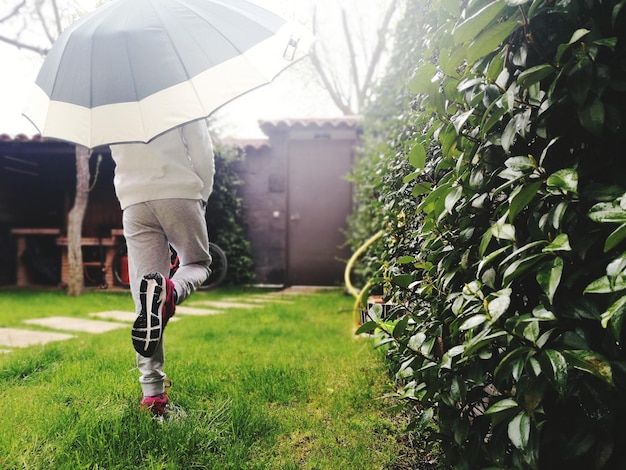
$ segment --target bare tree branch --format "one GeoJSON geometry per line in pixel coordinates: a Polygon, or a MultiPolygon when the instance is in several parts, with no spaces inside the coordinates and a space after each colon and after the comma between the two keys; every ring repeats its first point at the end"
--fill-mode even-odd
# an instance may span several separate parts
{"type": "Polygon", "coordinates": [[[43,30],[47,38],[51,44],[55,42],[56,36],[52,34],[50,30],[49,23],[45,18],[42,11],[42,6],[45,2],[45,0],[37,0],[35,4],[35,11],[38,17],[43,30]]]}
{"type": "Polygon", "coordinates": [[[342,18],[342,23],[344,36],[345,36],[350,58],[351,67],[350,74],[354,83],[355,90],[360,90],[361,88],[359,81],[359,73],[358,67],[356,61],[356,55],[352,41],[350,30],[347,19],[347,14],[345,8],[341,8],[342,18]]]}
{"type": "Polygon", "coordinates": [[[60,36],[63,30],[61,18],[59,10],[57,1],[55,0],[51,0],[51,6],[53,10],[55,18],[55,23],[57,28],[57,32],[56,37],[60,36]]]}
{"type": "Polygon", "coordinates": [[[341,93],[331,82],[329,77],[321,63],[317,54],[314,51],[310,56],[314,67],[316,70],[325,88],[329,94],[333,102],[345,116],[354,114],[349,105],[340,97],[341,93]]]}
{"type": "Polygon", "coordinates": [[[2,23],[18,15],[21,8],[25,6],[26,2],[26,0],[22,0],[19,4],[15,6],[13,10],[10,12],[4,17],[0,18],[0,23],[2,23]]]}
{"type": "MultiPolygon", "coordinates": [[[[328,72],[326,68],[322,65],[318,51],[320,46],[318,43],[315,43],[311,55],[310,55],[312,63],[325,88],[329,94],[333,102],[345,116],[354,114],[352,111],[349,100],[344,97],[337,79],[328,72]]],[[[313,12],[312,31],[315,37],[318,35],[317,23],[317,7],[314,5],[313,12]]]]}
{"type": "Polygon", "coordinates": [[[368,69],[363,84],[365,85],[360,89],[357,88],[358,92],[358,99],[360,104],[364,102],[368,92],[371,88],[373,75],[387,44],[387,35],[392,18],[397,8],[397,0],[392,0],[386,13],[382,24],[378,31],[378,36],[376,46],[370,60],[368,69]]]}
{"type": "Polygon", "coordinates": [[[370,33],[371,23],[365,26],[365,18],[358,7],[351,9],[341,6],[341,24],[336,27],[341,28],[345,41],[339,45],[334,38],[325,43],[323,34],[318,34],[319,19],[317,15],[317,8],[313,7],[312,29],[318,40],[315,44],[311,55],[312,63],[324,87],[334,103],[346,115],[359,113],[372,95],[377,73],[380,69],[381,60],[387,49],[389,32],[394,18],[399,9],[400,2],[396,0],[386,0],[380,16],[375,18],[377,25],[374,34],[370,33]],[[339,63],[339,67],[333,67],[332,60],[339,63]],[[359,24],[350,21],[354,17],[359,24]]]}
{"type": "Polygon", "coordinates": [[[18,48],[19,49],[24,49],[29,50],[38,54],[45,56],[49,50],[48,48],[44,48],[26,43],[20,41],[16,39],[0,36],[0,42],[3,42],[18,48]]]}

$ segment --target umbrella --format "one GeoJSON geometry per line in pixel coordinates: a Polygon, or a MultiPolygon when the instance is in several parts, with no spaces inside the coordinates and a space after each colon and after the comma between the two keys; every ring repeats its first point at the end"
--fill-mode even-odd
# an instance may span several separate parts
{"type": "Polygon", "coordinates": [[[49,52],[38,74],[31,97],[24,110],[24,114],[44,136],[66,140],[91,148],[100,145],[127,142],[146,142],[166,131],[188,122],[205,117],[229,101],[257,87],[268,83],[285,68],[306,54],[310,40],[305,30],[273,13],[245,0],[115,0],[81,18],[62,33],[49,52]]]}

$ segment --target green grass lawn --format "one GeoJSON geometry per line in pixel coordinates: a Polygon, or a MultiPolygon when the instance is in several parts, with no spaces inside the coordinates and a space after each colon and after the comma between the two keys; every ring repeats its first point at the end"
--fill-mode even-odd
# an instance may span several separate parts
{"type": "MultiPolygon", "coordinates": [[[[369,341],[353,336],[352,309],[353,299],[335,290],[308,295],[290,296],[287,302],[262,303],[253,309],[230,309],[227,313],[202,317],[181,315],[166,328],[166,372],[173,382],[168,415],[162,423],[139,410],[140,390],[129,328],[101,334],[78,334],[74,339],[0,353],[0,469],[329,469],[333,470],[394,468],[399,449],[392,417],[386,414],[380,400],[387,378],[382,358],[369,341]]],[[[59,315],[89,318],[88,313],[110,310],[133,310],[129,293],[89,292],[78,298],[68,298],[63,292],[0,291],[0,327],[37,328],[20,324],[23,319],[59,315]]],[[[192,306],[202,300],[267,295],[267,291],[223,290],[196,293],[185,305],[192,306]]]]}

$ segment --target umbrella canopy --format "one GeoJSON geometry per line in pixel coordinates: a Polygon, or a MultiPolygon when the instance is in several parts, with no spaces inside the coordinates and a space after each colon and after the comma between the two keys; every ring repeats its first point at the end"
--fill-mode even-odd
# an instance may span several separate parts
{"type": "Polygon", "coordinates": [[[106,144],[128,142],[147,142],[158,135],[181,124],[207,116],[227,102],[271,80],[295,60],[305,55],[310,42],[305,31],[275,14],[244,0],[115,0],[83,17],[62,33],[49,52],[40,70],[24,114],[44,136],[67,140],[90,148],[106,144]]]}

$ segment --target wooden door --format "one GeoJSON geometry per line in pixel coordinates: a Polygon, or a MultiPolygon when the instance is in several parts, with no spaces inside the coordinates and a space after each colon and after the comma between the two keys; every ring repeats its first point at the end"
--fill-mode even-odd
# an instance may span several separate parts
{"type": "Polygon", "coordinates": [[[342,140],[323,139],[319,140],[293,140],[289,142],[288,163],[288,178],[287,279],[289,285],[343,285],[343,274],[345,265],[350,255],[350,251],[345,241],[345,231],[352,204],[352,188],[346,177],[350,171],[353,160],[353,150],[354,140],[342,140]]]}

